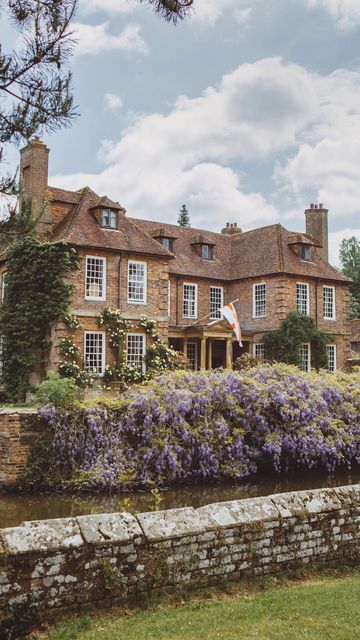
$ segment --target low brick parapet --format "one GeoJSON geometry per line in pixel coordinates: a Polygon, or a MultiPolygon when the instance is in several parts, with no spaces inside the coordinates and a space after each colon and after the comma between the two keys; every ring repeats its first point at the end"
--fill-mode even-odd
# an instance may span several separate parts
{"type": "Polygon", "coordinates": [[[40,615],[55,617],[64,610],[80,610],[85,607],[113,605],[130,597],[150,594],[154,591],[179,587],[197,587],[215,584],[219,581],[240,581],[245,577],[282,572],[295,566],[327,562],[340,563],[357,560],[359,552],[360,522],[360,484],[339,488],[287,493],[266,497],[212,504],[196,509],[192,507],[133,515],[126,513],[91,515],[73,518],[26,522],[17,527],[0,530],[0,611],[6,612],[7,606],[32,601],[38,608],[40,615]]]}
{"type": "Polygon", "coordinates": [[[26,408],[2,408],[0,411],[0,487],[7,489],[14,487],[21,477],[26,468],[29,456],[34,443],[41,435],[44,431],[45,427],[36,409],[26,408]]]}

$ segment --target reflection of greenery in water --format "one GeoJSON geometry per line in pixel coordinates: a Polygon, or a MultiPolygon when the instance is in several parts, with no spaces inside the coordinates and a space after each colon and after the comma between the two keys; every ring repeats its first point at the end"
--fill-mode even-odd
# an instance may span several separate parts
{"type": "Polygon", "coordinates": [[[264,477],[255,477],[253,481],[241,484],[201,485],[173,488],[159,492],[156,488],[150,492],[142,492],[113,495],[80,495],[72,496],[60,494],[29,495],[13,494],[0,494],[0,527],[15,526],[26,520],[48,519],[106,512],[142,512],[160,509],[166,509],[190,506],[198,507],[205,504],[230,500],[241,499],[292,491],[353,484],[360,482],[360,466],[353,468],[351,472],[347,470],[342,470],[331,476],[325,473],[315,472],[298,473],[291,475],[264,477]]]}

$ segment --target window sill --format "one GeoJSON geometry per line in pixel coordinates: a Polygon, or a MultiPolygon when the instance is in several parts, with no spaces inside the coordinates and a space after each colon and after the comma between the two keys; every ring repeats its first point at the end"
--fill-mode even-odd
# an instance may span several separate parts
{"type": "Polygon", "coordinates": [[[127,300],[127,303],[130,304],[145,306],[148,304],[146,301],[141,301],[127,300]]]}
{"type": "Polygon", "coordinates": [[[106,302],[106,298],[104,297],[101,298],[97,297],[93,297],[85,296],[84,300],[91,301],[106,302]]]}

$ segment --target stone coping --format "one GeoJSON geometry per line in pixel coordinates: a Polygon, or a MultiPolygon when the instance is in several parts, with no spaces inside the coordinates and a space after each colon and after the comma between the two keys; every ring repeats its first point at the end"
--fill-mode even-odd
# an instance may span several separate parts
{"type": "Polygon", "coordinates": [[[137,514],[123,513],[107,513],[49,520],[24,522],[16,527],[0,529],[0,553],[7,555],[32,554],[47,551],[57,551],[80,548],[86,545],[106,545],[126,542],[140,544],[165,541],[233,527],[285,520],[300,515],[311,517],[317,514],[331,512],[360,505],[360,484],[328,489],[319,489],[285,493],[268,496],[210,504],[196,509],[192,507],[137,514]]]}

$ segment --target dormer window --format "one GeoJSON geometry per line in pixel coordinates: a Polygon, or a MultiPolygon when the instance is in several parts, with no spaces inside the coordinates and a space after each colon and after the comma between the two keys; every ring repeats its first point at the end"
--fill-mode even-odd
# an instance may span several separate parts
{"type": "Polygon", "coordinates": [[[101,214],[101,225],[103,228],[117,230],[118,228],[118,221],[117,212],[113,210],[109,209],[102,209],[101,214]]]}
{"type": "Polygon", "coordinates": [[[303,243],[299,244],[299,256],[301,260],[307,261],[311,261],[312,259],[312,250],[311,245],[303,243]]]}
{"type": "Polygon", "coordinates": [[[200,254],[202,259],[209,260],[213,260],[213,246],[208,244],[201,244],[200,247],[200,254]]]}
{"type": "Polygon", "coordinates": [[[171,252],[174,253],[174,240],[173,238],[165,237],[161,237],[160,240],[162,246],[171,252]]]}

